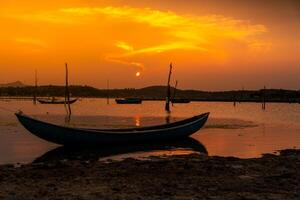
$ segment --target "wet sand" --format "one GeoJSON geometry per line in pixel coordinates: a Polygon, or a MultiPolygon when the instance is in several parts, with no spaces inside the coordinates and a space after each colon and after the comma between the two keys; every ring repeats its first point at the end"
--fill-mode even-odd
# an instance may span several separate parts
{"type": "Polygon", "coordinates": [[[0,167],[0,199],[124,199],[300,199],[300,150],[286,150],[277,155],[267,154],[260,158],[242,159],[231,157],[214,157],[201,154],[161,157],[152,157],[145,160],[126,159],[122,161],[100,161],[94,158],[84,156],[64,158],[55,157],[50,159],[40,160],[34,163],[25,165],[4,165],[0,167]]]}

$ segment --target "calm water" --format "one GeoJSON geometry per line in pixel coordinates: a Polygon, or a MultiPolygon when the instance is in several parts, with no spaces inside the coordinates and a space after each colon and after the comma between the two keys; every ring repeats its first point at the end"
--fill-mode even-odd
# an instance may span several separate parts
{"type": "MultiPolygon", "coordinates": [[[[144,157],[155,155],[164,155],[185,154],[193,152],[205,152],[209,155],[228,156],[234,156],[243,158],[258,157],[263,153],[272,153],[277,150],[288,148],[300,148],[300,104],[267,104],[267,110],[263,111],[260,104],[250,103],[237,104],[234,108],[232,103],[196,102],[188,104],[177,105],[172,108],[171,120],[173,121],[199,114],[205,112],[210,112],[211,114],[206,127],[193,135],[194,140],[179,144],[167,144],[147,146],[143,145],[135,147],[108,149],[103,150],[99,155],[99,159],[107,158],[144,157]]],[[[155,102],[153,101],[145,102],[141,105],[116,105],[112,99],[108,106],[105,99],[83,99],[72,106],[73,115],[69,126],[116,128],[123,127],[141,126],[165,123],[164,102],[155,102]]],[[[17,121],[15,117],[11,112],[0,110],[0,164],[9,163],[27,163],[49,154],[58,153],[65,150],[57,145],[46,142],[28,133],[17,121]]],[[[65,110],[64,105],[43,105],[39,104],[35,106],[29,101],[0,101],[0,107],[16,111],[21,110],[25,113],[40,119],[46,120],[53,123],[64,124],[65,110]]]]}

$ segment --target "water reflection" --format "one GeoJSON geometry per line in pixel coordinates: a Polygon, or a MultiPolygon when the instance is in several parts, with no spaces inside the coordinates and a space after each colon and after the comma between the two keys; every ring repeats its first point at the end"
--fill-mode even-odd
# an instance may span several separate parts
{"type": "Polygon", "coordinates": [[[113,146],[108,146],[97,148],[86,148],[70,147],[62,146],[52,150],[39,157],[33,161],[33,163],[46,162],[50,162],[62,160],[85,160],[96,161],[103,158],[110,157],[118,155],[119,156],[125,154],[141,152],[143,157],[147,157],[151,155],[151,152],[156,152],[155,156],[165,155],[162,153],[166,150],[169,150],[173,152],[175,149],[179,150],[177,154],[181,155],[180,150],[189,150],[194,153],[208,154],[207,150],[206,150],[205,146],[198,141],[192,138],[187,138],[179,141],[165,142],[157,143],[137,144],[113,146]]]}
{"type": "Polygon", "coordinates": [[[135,116],[135,125],[136,127],[140,127],[140,116],[135,116]]]}
{"type": "MultiPolygon", "coordinates": [[[[211,115],[207,123],[205,128],[194,134],[192,137],[203,143],[208,150],[210,155],[223,156],[234,156],[242,158],[247,158],[260,157],[262,153],[273,153],[275,150],[300,147],[300,104],[284,104],[272,103],[268,104],[266,112],[261,110],[260,104],[252,103],[243,103],[233,108],[232,103],[212,102],[193,102],[189,104],[178,104],[172,109],[171,122],[209,111],[211,115]]],[[[38,119],[60,125],[65,125],[65,110],[64,106],[38,104],[34,105],[29,101],[9,100],[11,101],[0,101],[0,107],[4,108],[8,111],[0,110],[0,164],[15,163],[29,163],[37,157],[52,149],[58,146],[47,142],[37,138],[24,129],[17,120],[11,111],[17,111],[21,109],[23,112],[38,119]]],[[[139,126],[151,126],[165,123],[168,121],[166,113],[163,108],[165,102],[155,101],[146,101],[142,104],[138,106],[134,105],[128,105],[120,106],[112,102],[107,106],[106,99],[82,99],[72,106],[72,115],[69,126],[89,128],[97,129],[128,128],[139,126]]]]}

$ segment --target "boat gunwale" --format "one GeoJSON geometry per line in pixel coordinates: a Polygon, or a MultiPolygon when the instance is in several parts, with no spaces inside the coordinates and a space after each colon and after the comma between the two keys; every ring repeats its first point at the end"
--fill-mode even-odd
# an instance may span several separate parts
{"type": "MultiPolygon", "coordinates": [[[[139,131],[139,132],[143,130],[152,130],[156,128],[163,129],[168,128],[181,126],[179,125],[185,125],[198,119],[208,116],[210,113],[208,112],[206,113],[205,113],[195,116],[181,120],[177,121],[167,124],[161,124],[152,126],[138,127],[134,128],[120,129],[83,129],[85,130],[102,131],[121,131],[119,132],[128,131],[139,131]]],[[[159,129],[155,129],[157,130],[159,129]]]]}

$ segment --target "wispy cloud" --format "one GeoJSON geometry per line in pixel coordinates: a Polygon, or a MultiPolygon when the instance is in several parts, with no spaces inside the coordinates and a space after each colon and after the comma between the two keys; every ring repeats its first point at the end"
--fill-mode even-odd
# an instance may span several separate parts
{"type": "Polygon", "coordinates": [[[125,42],[121,41],[118,41],[116,44],[116,46],[122,49],[129,51],[133,51],[134,49],[134,48],[125,42]]]}
{"type": "Polygon", "coordinates": [[[124,65],[136,67],[139,71],[143,71],[144,69],[144,64],[140,63],[141,62],[137,62],[131,61],[123,60],[119,57],[113,56],[106,56],[106,58],[105,59],[110,62],[118,63],[124,65]]]}
{"type": "MultiPolygon", "coordinates": [[[[258,24],[253,24],[248,21],[231,18],[220,15],[207,15],[203,16],[178,14],[170,11],[162,11],[148,8],[118,7],[107,6],[109,7],[86,7],[64,8],[57,10],[26,14],[9,15],[16,19],[28,21],[37,21],[50,23],[76,25],[80,24],[97,23],[101,24],[104,20],[113,22],[134,24],[141,27],[149,27],[153,30],[160,33],[165,36],[164,40],[158,37],[152,44],[146,43],[137,45],[135,40],[130,40],[130,42],[120,36],[119,32],[122,31],[116,27],[107,38],[111,38],[111,45],[119,49],[115,52],[107,52],[107,60],[123,64],[135,66],[144,68],[142,63],[127,60],[135,60],[134,56],[143,55],[155,55],[174,50],[190,50],[201,53],[203,52],[213,54],[218,51],[218,55],[223,55],[231,51],[234,53],[235,49],[231,49],[225,45],[224,41],[239,43],[251,50],[260,51],[266,51],[271,43],[261,38],[268,30],[264,25],[258,24]],[[120,48],[124,51],[120,53],[120,48]]],[[[38,41],[19,39],[19,42],[38,44],[38,41]]],[[[137,41],[141,41],[146,36],[141,34],[141,38],[137,38],[137,41]]]]}
{"type": "Polygon", "coordinates": [[[185,15],[181,15],[168,11],[168,12],[150,9],[151,8],[142,8],[120,7],[100,7],[92,8],[87,7],[83,8],[70,8],[62,9],[59,11],[66,13],[83,16],[101,14],[116,18],[122,19],[124,21],[134,21],[140,23],[146,23],[152,26],[166,28],[177,37],[206,41],[198,37],[203,34],[210,35],[219,35],[221,30],[222,36],[231,37],[239,39],[243,39],[247,37],[253,36],[264,33],[267,31],[266,27],[262,25],[253,25],[246,21],[225,17],[221,15],[209,15],[203,16],[185,15]]]}
{"type": "MultiPolygon", "coordinates": [[[[61,12],[82,16],[105,15],[115,20],[130,21],[142,24],[147,24],[155,28],[163,28],[159,31],[165,31],[171,38],[173,40],[166,44],[162,44],[137,50],[126,55],[131,55],[145,53],[151,53],[149,52],[158,53],[175,49],[197,49],[201,51],[208,51],[207,47],[216,40],[227,39],[234,40],[245,43],[250,49],[255,42],[256,44],[258,39],[256,37],[261,35],[267,32],[267,28],[263,25],[251,24],[250,22],[226,17],[219,15],[208,15],[204,16],[186,15],[180,15],[173,12],[155,10],[148,8],[115,7],[114,7],[86,7],[82,8],[72,8],[60,9],[61,12]]],[[[119,47],[125,49],[129,47],[119,43],[119,47]]]]}
{"type": "Polygon", "coordinates": [[[172,42],[174,43],[160,45],[156,46],[138,49],[135,49],[131,46],[125,42],[121,41],[120,41],[116,43],[117,47],[122,49],[126,51],[125,52],[121,54],[109,55],[107,60],[120,63],[122,64],[131,65],[135,66],[140,68],[140,70],[143,70],[144,66],[142,63],[134,62],[130,62],[123,60],[122,59],[135,56],[138,55],[153,54],[157,54],[168,51],[172,50],[181,49],[186,49],[197,50],[206,51],[208,50],[203,48],[192,45],[194,44],[178,43],[172,42]]]}
{"type": "MultiPolygon", "coordinates": [[[[205,52],[209,51],[208,50],[204,48],[197,46],[193,44],[189,44],[184,42],[173,42],[168,44],[163,44],[155,46],[144,48],[134,50],[132,49],[131,48],[130,51],[120,55],[120,57],[126,57],[133,56],[141,54],[155,54],[164,52],[172,50],[184,49],[193,50],[197,50],[205,52]]],[[[130,50],[129,49],[125,49],[128,50],[130,50]]]]}

